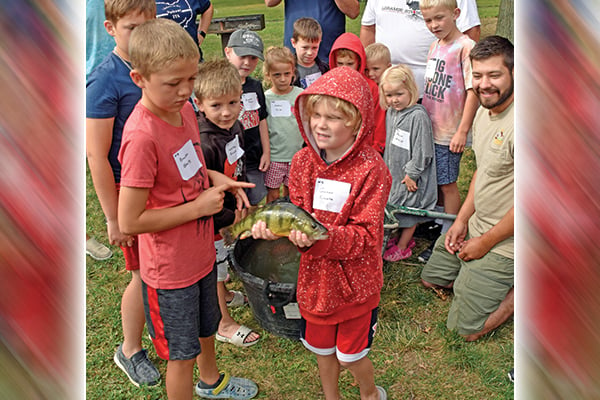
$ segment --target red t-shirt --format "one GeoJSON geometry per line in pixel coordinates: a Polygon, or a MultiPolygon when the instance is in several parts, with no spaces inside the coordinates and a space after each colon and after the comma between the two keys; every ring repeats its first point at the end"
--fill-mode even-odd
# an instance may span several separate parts
{"type": "MultiPolygon", "coordinates": [[[[193,200],[209,187],[208,175],[200,145],[200,140],[196,118],[191,105],[187,102],[181,111],[183,122],[182,127],[175,127],[164,121],[138,103],[125,124],[119,158],[122,165],[121,186],[150,189],[146,209],[158,209],[176,206],[193,200]]],[[[204,217],[161,232],[139,234],[140,268],[141,278],[148,285],[157,289],[173,289],[186,287],[198,281],[212,271],[215,258],[215,250],[213,240],[213,217],[204,217]]]]}

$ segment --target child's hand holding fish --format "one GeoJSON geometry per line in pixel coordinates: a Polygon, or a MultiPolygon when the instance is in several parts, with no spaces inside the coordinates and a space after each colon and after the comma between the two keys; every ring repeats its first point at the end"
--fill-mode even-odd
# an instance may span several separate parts
{"type": "MultiPolygon", "coordinates": [[[[275,240],[281,237],[272,233],[267,227],[266,223],[263,221],[257,221],[251,228],[252,237],[256,239],[275,240]]],[[[287,238],[295,245],[299,247],[308,247],[312,245],[316,240],[310,238],[304,233],[298,230],[291,230],[287,238]]]]}

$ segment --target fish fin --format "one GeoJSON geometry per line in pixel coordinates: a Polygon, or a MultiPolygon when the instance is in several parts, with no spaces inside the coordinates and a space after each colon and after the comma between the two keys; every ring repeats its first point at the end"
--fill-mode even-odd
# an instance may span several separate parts
{"type": "Polygon", "coordinates": [[[240,234],[240,240],[245,239],[251,236],[251,231],[245,231],[240,234]]]}
{"type": "Polygon", "coordinates": [[[233,235],[232,225],[227,227],[221,228],[219,231],[220,235],[223,237],[224,245],[228,247],[232,245],[234,243],[235,239],[233,235]]]}

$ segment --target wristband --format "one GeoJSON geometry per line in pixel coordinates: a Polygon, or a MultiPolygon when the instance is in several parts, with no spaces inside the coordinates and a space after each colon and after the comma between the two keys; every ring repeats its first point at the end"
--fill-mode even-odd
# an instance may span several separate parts
{"type": "Polygon", "coordinates": [[[204,30],[199,30],[201,31],[198,31],[198,34],[202,36],[204,38],[206,38],[206,32],[202,31],[204,30]]]}

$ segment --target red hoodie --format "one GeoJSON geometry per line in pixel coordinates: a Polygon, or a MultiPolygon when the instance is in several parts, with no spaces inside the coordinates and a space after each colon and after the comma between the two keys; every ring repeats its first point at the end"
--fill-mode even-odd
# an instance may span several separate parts
{"type": "Polygon", "coordinates": [[[329,57],[329,64],[331,68],[337,67],[335,50],[342,49],[347,49],[352,51],[359,56],[358,70],[365,78],[369,84],[369,88],[372,94],[374,111],[374,122],[375,126],[371,144],[379,153],[383,155],[386,140],[385,111],[381,108],[379,100],[379,89],[377,84],[366,75],[366,54],[359,37],[352,33],[346,32],[338,37],[333,44],[329,57]]]}
{"type": "Polygon", "coordinates": [[[328,228],[328,239],[315,242],[310,248],[304,250],[301,257],[297,288],[297,298],[302,315],[306,320],[318,323],[335,324],[371,311],[379,304],[380,292],[383,282],[382,264],[383,222],[384,210],[391,186],[391,175],[381,156],[365,141],[372,132],[372,98],[367,82],[361,74],[348,67],[339,67],[327,72],[297,97],[295,111],[299,127],[307,146],[295,154],[292,161],[289,182],[290,197],[292,202],[311,213],[328,228]],[[323,160],[312,136],[308,118],[302,115],[308,95],[323,94],[343,99],[355,105],[359,110],[363,119],[354,143],[344,155],[329,165],[323,160]],[[338,212],[315,209],[315,188],[317,179],[339,182],[349,188],[349,194],[338,212]]]}

